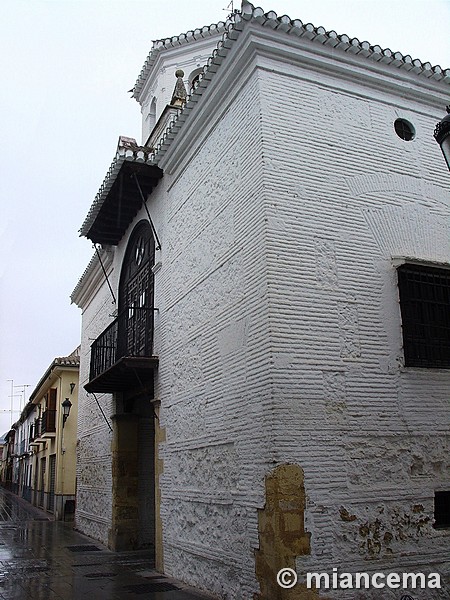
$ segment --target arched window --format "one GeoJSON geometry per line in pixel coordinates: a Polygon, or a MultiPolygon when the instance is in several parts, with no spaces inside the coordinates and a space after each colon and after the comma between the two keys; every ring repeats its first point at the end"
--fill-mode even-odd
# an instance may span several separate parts
{"type": "Polygon", "coordinates": [[[156,114],[157,102],[155,96],[152,100],[149,111],[147,119],[148,127],[148,134],[150,134],[154,127],[156,123],[156,114]]]}
{"type": "Polygon", "coordinates": [[[119,290],[119,316],[118,349],[121,356],[143,356],[147,357],[152,355],[153,331],[153,297],[154,279],[153,272],[155,245],[150,225],[147,221],[141,221],[136,226],[130,237],[122,266],[119,290]]]}
{"type": "Polygon", "coordinates": [[[203,70],[202,68],[197,68],[199,69],[196,69],[190,74],[188,79],[189,83],[189,94],[191,94],[193,90],[195,84],[199,79],[199,77],[203,70]]]}

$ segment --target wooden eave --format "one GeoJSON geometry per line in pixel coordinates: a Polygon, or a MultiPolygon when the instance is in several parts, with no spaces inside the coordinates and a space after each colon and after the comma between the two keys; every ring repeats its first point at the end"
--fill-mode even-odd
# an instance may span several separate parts
{"type": "Polygon", "coordinates": [[[127,356],[121,358],[111,367],[87,383],[84,387],[88,393],[96,392],[111,393],[134,388],[138,388],[153,382],[154,373],[158,365],[158,357],[154,356],[148,357],[131,357],[127,356]]]}
{"type": "Polygon", "coordinates": [[[98,212],[85,235],[93,242],[105,245],[117,245],[142,206],[143,202],[139,188],[136,182],[136,177],[145,199],[149,195],[162,177],[163,173],[159,167],[145,163],[125,160],[122,164],[109,191],[104,199],[98,212]]]}

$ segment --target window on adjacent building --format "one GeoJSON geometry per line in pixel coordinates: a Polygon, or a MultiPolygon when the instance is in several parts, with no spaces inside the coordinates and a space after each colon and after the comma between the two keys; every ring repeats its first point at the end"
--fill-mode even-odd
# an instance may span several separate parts
{"type": "Polygon", "coordinates": [[[435,520],[434,527],[438,529],[441,528],[450,528],[450,491],[435,491],[434,516],[435,520]]]}
{"type": "Polygon", "coordinates": [[[422,265],[410,264],[405,264],[398,267],[398,279],[402,326],[405,366],[420,367],[450,368],[450,269],[446,269],[422,265]]]}

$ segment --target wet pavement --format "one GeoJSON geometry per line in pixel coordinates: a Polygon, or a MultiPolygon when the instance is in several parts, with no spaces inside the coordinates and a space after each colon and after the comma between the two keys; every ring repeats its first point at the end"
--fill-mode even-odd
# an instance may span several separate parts
{"type": "Polygon", "coordinates": [[[142,551],[113,553],[97,542],[74,531],[71,524],[51,520],[47,514],[0,487],[0,599],[19,600],[125,600],[211,600],[212,597],[156,572],[148,552],[142,551]]]}

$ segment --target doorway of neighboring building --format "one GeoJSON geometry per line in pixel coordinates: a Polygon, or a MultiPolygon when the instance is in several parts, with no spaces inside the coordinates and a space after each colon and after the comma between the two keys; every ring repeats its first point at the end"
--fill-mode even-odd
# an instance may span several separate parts
{"type": "Polygon", "coordinates": [[[46,463],[46,458],[42,458],[41,461],[41,468],[40,489],[40,493],[38,505],[43,508],[44,508],[45,489],[45,485],[46,463]]]}
{"type": "Polygon", "coordinates": [[[47,510],[54,513],[55,499],[55,492],[56,470],[56,455],[54,454],[49,457],[49,490],[47,506],[47,510]]]}

